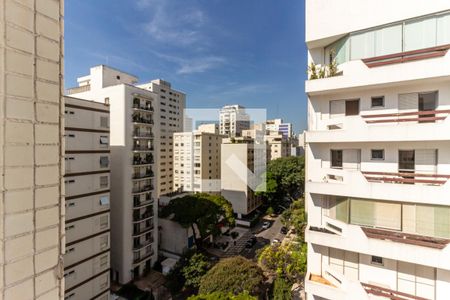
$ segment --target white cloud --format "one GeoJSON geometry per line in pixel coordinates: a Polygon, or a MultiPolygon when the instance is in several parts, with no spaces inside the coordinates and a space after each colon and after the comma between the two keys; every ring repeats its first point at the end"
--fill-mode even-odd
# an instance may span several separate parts
{"type": "Polygon", "coordinates": [[[151,51],[158,57],[170,62],[174,63],[178,65],[177,74],[186,74],[201,73],[206,71],[220,66],[226,63],[228,61],[224,57],[216,56],[212,56],[192,57],[186,58],[178,56],[171,55],[160,53],[161,52],[151,51]]]}
{"type": "Polygon", "coordinates": [[[177,70],[178,75],[179,74],[185,74],[200,73],[219,66],[224,64],[226,60],[224,58],[220,57],[211,56],[209,57],[201,58],[197,59],[193,59],[188,61],[184,61],[181,65],[179,70],[177,70]]]}
{"type": "Polygon", "coordinates": [[[144,30],[147,33],[158,42],[162,42],[173,45],[185,46],[203,42],[205,38],[201,31],[201,27],[206,24],[207,19],[203,11],[192,4],[190,8],[185,6],[180,8],[179,5],[172,5],[170,0],[137,0],[137,6],[141,8],[152,7],[149,11],[150,18],[148,22],[144,24],[144,30]]]}

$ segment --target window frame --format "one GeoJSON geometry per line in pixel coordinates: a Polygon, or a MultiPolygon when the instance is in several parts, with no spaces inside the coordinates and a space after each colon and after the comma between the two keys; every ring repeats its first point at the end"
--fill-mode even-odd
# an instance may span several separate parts
{"type": "Polygon", "coordinates": [[[371,149],[371,160],[380,161],[385,160],[385,149],[371,149]],[[375,151],[382,151],[382,158],[374,158],[373,154],[374,152],[375,151]]]}
{"type": "Polygon", "coordinates": [[[385,106],[385,96],[372,96],[371,99],[371,108],[373,109],[380,108],[384,108],[385,106]],[[382,100],[382,105],[374,105],[373,103],[374,99],[379,99],[381,98],[382,100]]]}

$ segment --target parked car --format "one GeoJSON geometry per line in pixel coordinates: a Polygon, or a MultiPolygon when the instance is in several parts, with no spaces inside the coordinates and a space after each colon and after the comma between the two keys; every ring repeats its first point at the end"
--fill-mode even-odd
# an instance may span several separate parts
{"type": "Polygon", "coordinates": [[[262,229],[268,229],[271,225],[271,223],[267,221],[265,221],[262,226],[262,229]]]}
{"type": "Polygon", "coordinates": [[[273,239],[271,244],[274,245],[279,244],[282,242],[277,238],[275,238],[273,239]]]}
{"type": "Polygon", "coordinates": [[[288,230],[286,226],[283,226],[282,228],[281,226],[280,233],[285,234],[287,234],[288,230]]]}

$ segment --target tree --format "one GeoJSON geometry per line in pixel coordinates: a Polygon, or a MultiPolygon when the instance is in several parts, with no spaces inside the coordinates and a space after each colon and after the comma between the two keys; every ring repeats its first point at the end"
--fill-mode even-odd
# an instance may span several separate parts
{"type": "Polygon", "coordinates": [[[281,216],[281,221],[285,226],[290,227],[294,227],[296,231],[299,235],[301,241],[305,240],[304,239],[304,229],[306,225],[306,215],[304,205],[304,199],[300,199],[293,202],[288,209],[283,212],[281,216]]]}
{"type": "Polygon", "coordinates": [[[201,279],[207,272],[211,266],[211,265],[206,256],[200,253],[195,253],[189,260],[186,266],[182,267],[182,273],[185,279],[185,285],[190,286],[197,289],[199,287],[201,279]]]}
{"type": "Polygon", "coordinates": [[[257,298],[250,295],[246,292],[236,295],[231,294],[233,293],[228,293],[228,294],[221,292],[213,292],[215,293],[196,295],[198,296],[192,296],[187,299],[190,300],[257,300],[257,298]]]}
{"type": "Polygon", "coordinates": [[[292,200],[293,200],[301,196],[303,192],[305,174],[304,176],[304,157],[284,157],[268,162],[267,170],[265,174],[262,175],[266,177],[266,191],[257,193],[267,199],[273,207],[274,202],[281,200],[288,196],[292,200]]]}
{"type": "Polygon", "coordinates": [[[292,282],[300,281],[306,272],[307,244],[289,243],[290,244],[268,246],[261,251],[258,259],[260,264],[267,271],[275,274],[279,277],[283,277],[292,282]]]}
{"type": "Polygon", "coordinates": [[[262,271],[257,264],[240,256],[224,259],[218,263],[202,278],[199,290],[200,294],[208,294],[216,292],[230,293],[237,295],[246,291],[252,295],[257,296],[262,292],[262,284],[264,279],[262,271]]]}
{"type": "Polygon", "coordinates": [[[275,279],[273,291],[273,300],[291,300],[292,298],[292,294],[291,290],[292,286],[292,283],[288,281],[284,278],[283,277],[279,277],[275,279]]]}
{"type": "Polygon", "coordinates": [[[221,196],[217,195],[213,195],[202,193],[190,195],[172,200],[167,206],[162,209],[160,216],[164,218],[169,217],[182,226],[186,228],[191,227],[194,235],[197,248],[201,248],[201,243],[196,239],[199,235],[200,241],[207,237],[210,234],[216,235],[220,232],[219,223],[226,225],[234,225],[234,217],[231,203],[221,196]],[[199,234],[198,236],[195,228],[198,228],[199,234]]]}

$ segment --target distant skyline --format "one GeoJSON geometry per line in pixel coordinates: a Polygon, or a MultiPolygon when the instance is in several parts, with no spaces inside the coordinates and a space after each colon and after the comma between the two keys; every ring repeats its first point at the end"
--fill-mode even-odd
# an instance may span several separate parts
{"type": "Polygon", "coordinates": [[[88,74],[90,67],[103,64],[134,74],[142,83],[158,77],[171,82],[173,87],[187,94],[187,108],[218,108],[227,104],[240,104],[248,108],[265,108],[269,119],[280,118],[293,124],[296,133],[306,128],[306,100],[303,83],[306,78],[307,60],[304,32],[304,0],[280,2],[271,0],[191,0],[186,7],[186,0],[172,0],[86,1],[66,1],[65,10],[65,88],[76,86],[76,78],[88,74]]]}

